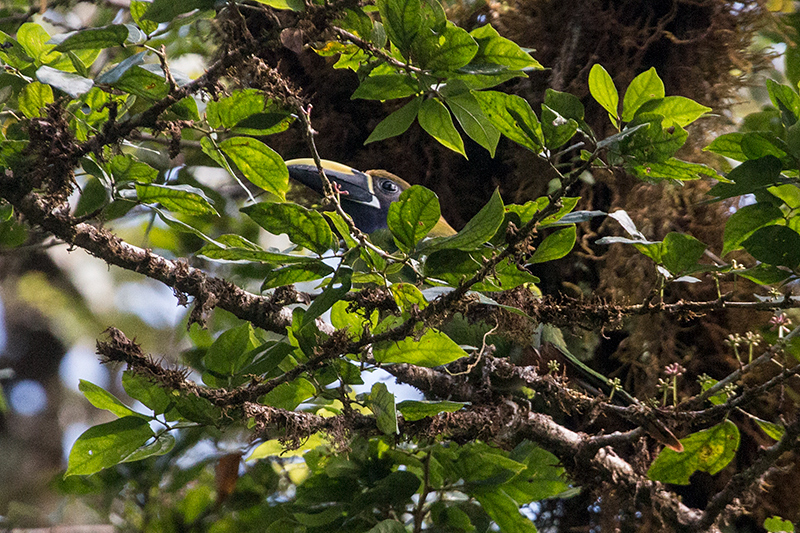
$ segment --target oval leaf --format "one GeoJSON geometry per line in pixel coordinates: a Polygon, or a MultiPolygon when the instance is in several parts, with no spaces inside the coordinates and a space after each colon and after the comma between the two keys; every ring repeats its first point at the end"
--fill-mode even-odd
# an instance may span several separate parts
{"type": "Polygon", "coordinates": [[[317,212],[292,203],[281,203],[265,202],[243,208],[242,211],[250,217],[260,226],[269,232],[278,235],[286,232],[292,242],[307,249],[321,254],[332,247],[333,236],[329,226],[321,214],[317,212]]]}
{"type": "Polygon", "coordinates": [[[436,330],[430,329],[418,340],[408,337],[398,342],[390,341],[379,343],[374,346],[374,357],[377,362],[384,363],[405,363],[427,367],[433,367],[443,365],[467,356],[466,352],[462,349],[445,334],[436,330]]]}
{"type": "Polygon", "coordinates": [[[271,193],[283,200],[289,187],[289,175],[288,170],[282,158],[273,150],[263,143],[255,139],[247,137],[233,137],[219,143],[220,148],[233,162],[250,182],[266,191],[271,193]]]}
{"type": "Polygon", "coordinates": [[[149,425],[148,421],[138,416],[127,416],[110,422],[92,427],[86,431],[77,439],[70,452],[67,470],[63,476],[80,475],[89,475],[122,462],[147,442],[154,434],[149,425]]]}
{"type": "Polygon", "coordinates": [[[418,185],[414,185],[402,193],[397,201],[390,204],[387,219],[387,223],[399,247],[404,251],[409,251],[430,232],[439,220],[440,214],[440,208],[438,198],[435,193],[424,187],[418,185]]]}
{"type": "Polygon", "coordinates": [[[174,212],[190,215],[218,214],[202,190],[188,185],[176,185],[140,184],[136,183],[135,187],[138,200],[144,204],[159,203],[165,208],[174,212]]]}
{"type": "Polygon", "coordinates": [[[422,128],[444,146],[462,155],[466,158],[463,141],[455,127],[450,113],[438,99],[432,98],[424,101],[419,111],[418,118],[419,123],[422,128]]]}
{"type": "Polygon", "coordinates": [[[611,77],[605,69],[600,64],[596,64],[591,68],[588,81],[590,92],[593,97],[601,106],[607,110],[609,114],[615,122],[619,122],[618,108],[619,98],[617,90],[611,77]]]}
{"type": "Polygon", "coordinates": [[[570,226],[548,235],[540,245],[536,249],[529,262],[533,264],[555,260],[565,256],[571,251],[576,241],[576,230],[575,226],[570,226]]]}

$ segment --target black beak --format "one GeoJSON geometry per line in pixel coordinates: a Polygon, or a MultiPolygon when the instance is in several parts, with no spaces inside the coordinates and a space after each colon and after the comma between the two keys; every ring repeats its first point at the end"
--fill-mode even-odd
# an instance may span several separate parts
{"type": "MultiPolygon", "coordinates": [[[[371,176],[365,173],[335,162],[323,160],[322,165],[328,179],[338,187],[343,201],[356,203],[380,209],[380,201],[374,193],[373,181],[371,176]]],[[[322,184],[317,166],[311,159],[298,159],[286,162],[290,177],[319,193],[322,194],[322,184]]]]}

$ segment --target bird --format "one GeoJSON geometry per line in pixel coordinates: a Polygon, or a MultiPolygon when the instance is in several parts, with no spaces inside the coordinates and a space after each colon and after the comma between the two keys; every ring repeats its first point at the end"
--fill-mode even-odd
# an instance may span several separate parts
{"type": "MultiPolygon", "coordinates": [[[[357,228],[366,233],[372,233],[377,230],[387,228],[387,217],[390,204],[398,200],[402,192],[410,187],[409,183],[397,176],[385,170],[376,170],[360,171],[343,164],[323,159],[321,163],[326,176],[339,189],[342,208],[352,218],[357,228]]],[[[323,193],[322,184],[317,166],[312,158],[290,160],[286,162],[290,177],[320,194],[323,193]]],[[[437,237],[455,235],[456,231],[441,217],[428,236],[437,237]]]]}

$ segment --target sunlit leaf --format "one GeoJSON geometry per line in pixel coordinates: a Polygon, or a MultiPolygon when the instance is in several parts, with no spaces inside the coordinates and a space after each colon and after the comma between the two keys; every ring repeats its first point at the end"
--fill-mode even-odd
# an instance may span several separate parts
{"type": "Polygon", "coordinates": [[[94,426],[85,431],[77,440],[70,451],[68,467],[65,476],[78,475],[89,475],[122,462],[154,436],[147,420],[137,416],[127,416],[110,422],[94,426]]]}
{"type": "Polygon", "coordinates": [[[654,67],[638,75],[632,80],[625,93],[623,100],[623,105],[622,120],[628,122],[632,120],[636,112],[644,103],[654,99],[664,98],[665,94],[665,90],[663,82],[659,77],[654,67]]]}
{"type": "Polygon", "coordinates": [[[289,175],[288,170],[282,158],[276,152],[260,141],[249,137],[231,137],[219,143],[220,149],[229,157],[242,173],[250,182],[283,200],[289,187],[289,175]]]}
{"type": "Polygon", "coordinates": [[[405,363],[427,367],[433,367],[443,365],[467,356],[466,352],[455,343],[445,334],[429,328],[419,339],[408,337],[399,341],[388,341],[379,343],[374,346],[374,357],[377,362],[384,363],[405,363]]]}
{"type": "Polygon", "coordinates": [[[676,452],[669,448],[664,448],[650,467],[647,474],[650,479],[664,483],[688,485],[692,474],[696,471],[703,471],[713,475],[726,466],[734,457],[739,445],[740,435],[736,426],[730,421],[726,421],[711,428],[694,433],[681,440],[684,448],[684,452],[676,452]]]}
{"type": "Polygon", "coordinates": [[[406,400],[397,404],[397,408],[403,416],[406,421],[415,421],[427,417],[434,416],[443,412],[455,412],[461,409],[468,404],[448,401],[428,401],[406,400]]]}
{"type": "Polygon", "coordinates": [[[124,404],[116,397],[102,388],[88,381],[81,379],[79,383],[79,389],[94,407],[107,410],[121,418],[127,416],[143,416],[134,411],[124,404]]]}
{"type": "Polygon", "coordinates": [[[591,68],[589,76],[589,89],[592,96],[601,106],[607,110],[612,119],[619,120],[618,110],[619,98],[617,90],[611,77],[605,69],[600,65],[596,64],[591,68]]]}
{"type": "Polygon", "coordinates": [[[211,204],[210,201],[200,189],[187,185],[173,185],[141,184],[137,183],[135,187],[138,200],[143,203],[158,203],[170,211],[190,215],[218,214],[211,204]]]}

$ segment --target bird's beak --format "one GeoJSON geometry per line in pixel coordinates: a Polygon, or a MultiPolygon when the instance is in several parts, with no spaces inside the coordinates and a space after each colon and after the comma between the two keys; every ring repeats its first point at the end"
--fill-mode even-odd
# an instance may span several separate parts
{"type": "MultiPolygon", "coordinates": [[[[375,194],[372,177],[365,173],[333,161],[322,160],[322,165],[327,177],[339,190],[343,200],[361,204],[379,209],[381,208],[379,200],[375,194]]],[[[318,169],[313,159],[294,159],[286,162],[290,177],[314,190],[320,194],[324,193],[318,169]]]]}

